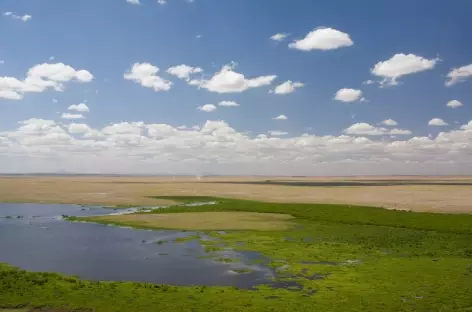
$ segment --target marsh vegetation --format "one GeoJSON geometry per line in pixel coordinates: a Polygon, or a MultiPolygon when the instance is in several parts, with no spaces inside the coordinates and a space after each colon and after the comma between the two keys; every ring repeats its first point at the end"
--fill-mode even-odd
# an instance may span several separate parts
{"type": "MultiPolygon", "coordinates": [[[[175,206],[137,215],[141,218],[173,214],[175,219],[188,213],[193,216],[192,220],[199,220],[198,214],[212,212],[246,212],[290,215],[291,226],[282,228],[232,230],[231,224],[226,227],[202,229],[189,239],[199,241],[211,255],[238,264],[237,259],[220,254],[226,250],[255,252],[253,263],[262,263],[277,272],[272,284],[254,286],[251,290],[231,287],[176,286],[123,282],[90,282],[55,274],[33,273],[2,266],[0,284],[0,301],[4,307],[42,306],[66,308],[94,309],[98,311],[283,311],[365,311],[465,311],[472,306],[472,225],[472,216],[416,213],[384,210],[375,208],[337,205],[297,204],[282,204],[214,198],[215,205],[189,207],[175,206]]],[[[163,200],[202,201],[201,198],[187,197],[183,198],[167,197],[163,200]]],[[[250,266],[232,269],[236,273],[243,276],[251,270],[250,266]]],[[[127,224],[126,217],[136,218],[134,214],[120,217],[119,225],[127,224]]],[[[117,220],[107,220],[101,217],[98,222],[116,224],[117,220]]],[[[127,225],[139,227],[142,225],[131,222],[127,225]]],[[[89,221],[97,221],[93,216],[89,221]]]]}

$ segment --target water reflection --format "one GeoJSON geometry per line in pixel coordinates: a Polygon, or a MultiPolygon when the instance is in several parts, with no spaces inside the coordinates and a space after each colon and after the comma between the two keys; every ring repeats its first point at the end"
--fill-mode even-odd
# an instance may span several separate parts
{"type": "MultiPolygon", "coordinates": [[[[273,276],[272,270],[261,264],[251,264],[250,260],[258,255],[251,253],[239,253],[232,250],[225,250],[221,256],[241,260],[234,263],[227,263],[213,260],[197,240],[180,243],[171,242],[177,238],[186,237],[196,233],[176,231],[150,231],[88,223],[67,222],[62,220],[62,215],[81,216],[103,215],[115,212],[103,208],[72,205],[8,204],[0,204],[0,261],[32,271],[57,272],[93,280],[135,281],[177,285],[210,285],[233,286],[250,289],[256,285],[270,283],[273,276]]],[[[133,209],[126,209],[119,212],[129,212],[133,209]]]]}

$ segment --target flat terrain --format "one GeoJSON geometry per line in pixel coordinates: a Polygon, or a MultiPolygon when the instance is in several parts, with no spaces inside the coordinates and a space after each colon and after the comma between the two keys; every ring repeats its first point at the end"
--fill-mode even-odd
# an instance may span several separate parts
{"type": "Polygon", "coordinates": [[[286,221],[292,218],[290,215],[284,214],[245,212],[198,212],[194,213],[188,212],[186,213],[158,214],[137,214],[93,217],[88,219],[98,222],[103,221],[116,224],[125,223],[127,225],[143,227],[173,229],[196,230],[282,230],[290,228],[292,224],[286,221]]]}
{"type": "Polygon", "coordinates": [[[472,191],[472,177],[396,177],[289,177],[204,177],[199,181],[194,177],[112,177],[90,176],[31,176],[6,176],[0,178],[0,202],[31,202],[115,205],[155,205],[172,203],[167,200],[149,198],[149,196],[166,195],[184,196],[189,195],[209,196],[257,200],[273,202],[316,203],[326,203],[373,206],[391,209],[451,213],[472,213],[472,205],[470,198],[472,191]]]}
{"type": "MultiPolygon", "coordinates": [[[[216,198],[169,197],[160,199],[187,202],[217,201],[211,205],[189,206],[178,205],[137,215],[156,220],[175,214],[176,220],[190,216],[189,226],[198,223],[201,216],[231,216],[225,213],[241,213],[239,217],[263,214],[285,214],[293,216],[289,221],[295,226],[267,231],[242,230],[234,231],[198,231],[191,239],[200,241],[200,245],[210,252],[216,253],[228,250],[255,252],[259,255],[254,261],[272,268],[276,274],[274,284],[257,286],[250,290],[231,287],[185,286],[157,285],[146,283],[116,282],[93,282],[51,273],[25,272],[0,263],[0,308],[22,307],[26,306],[59,308],[68,311],[124,312],[185,311],[203,312],[210,311],[246,311],[250,312],[325,311],[343,312],[352,311],[469,311],[472,306],[472,215],[417,213],[344,205],[310,204],[286,204],[216,198]]],[[[118,224],[134,226],[133,215],[125,215],[118,224]]],[[[93,217],[77,217],[68,220],[95,221],[93,217]]],[[[116,223],[103,218],[102,223],[116,223]]],[[[173,243],[182,242],[175,239],[173,243]]]]}

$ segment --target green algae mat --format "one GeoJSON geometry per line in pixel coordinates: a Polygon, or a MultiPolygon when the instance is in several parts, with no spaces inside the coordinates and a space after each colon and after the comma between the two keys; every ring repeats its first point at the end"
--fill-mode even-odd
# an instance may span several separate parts
{"type": "MultiPolygon", "coordinates": [[[[295,311],[472,311],[472,215],[451,215],[390,211],[376,208],[336,205],[298,204],[284,204],[213,198],[185,197],[165,197],[172,200],[184,202],[216,201],[218,204],[188,207],[178,205],[165,209],[158,209],[147,214],[156,214],[216,212],[252,212],[290,215],[290,226],[245,230],[231,230],[231,224],[222,223],[221,231],[200,229],[202,233],[215,239],[202,241],[208,250],[229,249],[260,252],[278,274],[277,280],[291,286],[275,289],[268,285],[249,290],[226,287],[207,287],[203,286],[185,287],[126,282],[92,282],[51,273],[31,273],[0,264],[0,309],[24,309],[37,308],[64,311],[295,311]]],[[[138,224],[135,217],[131,223],[124,216],[118,220],[102,218],[68,218],[76,220],[153,228],[152,224],[138,224]]]]}

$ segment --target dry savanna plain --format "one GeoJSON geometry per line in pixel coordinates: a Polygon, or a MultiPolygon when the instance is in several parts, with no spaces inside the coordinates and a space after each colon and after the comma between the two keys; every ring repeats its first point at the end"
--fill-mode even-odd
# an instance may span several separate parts
{"type": "Polygon", "coordinates": [[[370,206],[419,212],[456,213],[472,213],[472,204],[470,200],[472,193],[472,177],[464,176],[386,176],[364,177],[203,177],[173,177],[89,176],[2,176],[0,180],[0,202],[58,203],[112,205],[160,205],[171,204],[169,200],[150,198],[161,196],[208,196],[239,199],[245,199],[279,203],[325,203],[370,206]]]}

